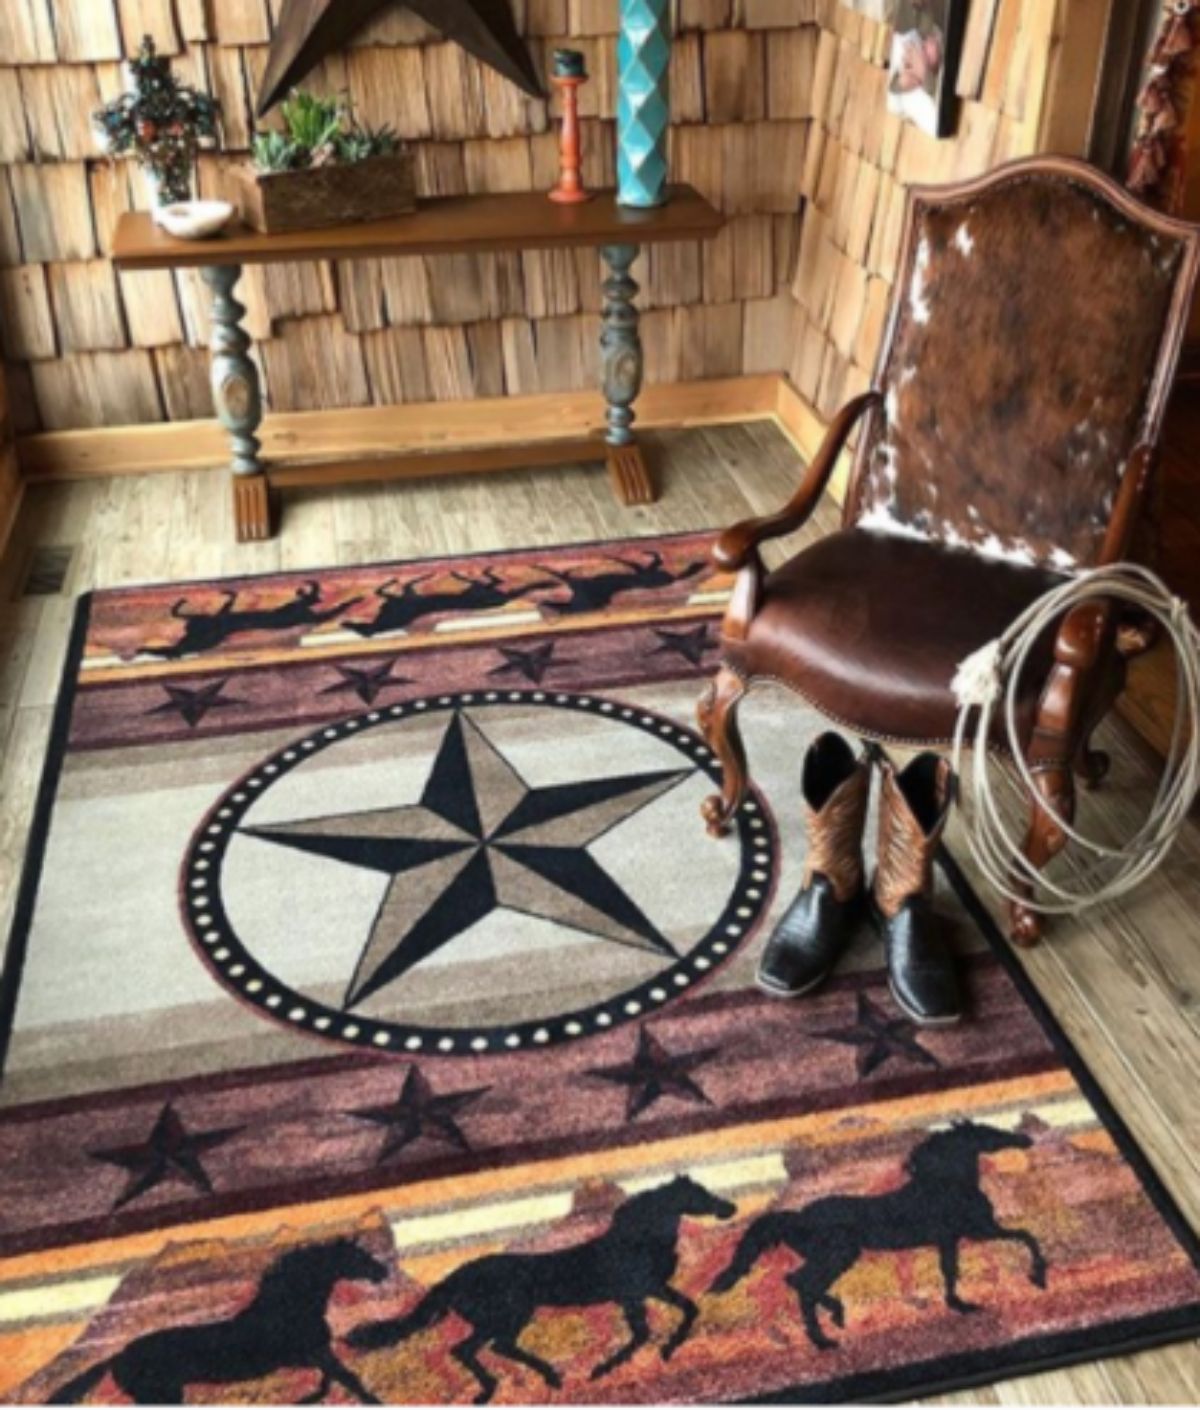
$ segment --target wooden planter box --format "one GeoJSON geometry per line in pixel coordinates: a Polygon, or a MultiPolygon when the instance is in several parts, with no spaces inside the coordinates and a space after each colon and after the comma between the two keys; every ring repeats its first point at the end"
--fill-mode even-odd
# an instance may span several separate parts
{"type": "Polygon", "coordinates": [[[317,229],[361,221],[379,220],[416,210],[415,163],[411,153],[371,158],[361,162],[294,171],[263,174],[245,168],[233,170],[235,202],[244,221],[257,231],[270,234],[317,229]]]}

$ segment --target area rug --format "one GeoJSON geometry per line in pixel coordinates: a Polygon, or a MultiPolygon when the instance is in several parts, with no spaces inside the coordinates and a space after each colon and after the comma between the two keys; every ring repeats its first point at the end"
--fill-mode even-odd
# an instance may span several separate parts
{"type": "Polygon", "coordinates": [[[24,1402],[680,1402],[898,1399],[1200,1333],[1200,1265],[1192,1233],[947,858],[938,897],[966,967],[971,1017],[955,1030],[919,1031],[892,1006],[876,940],[864,933],[833,983],[802,1004],[768,999],[752,983],[759,942],[803,871],[799,761],[820,723],[790,696],[754,696],[743,715],[759,782],[727,840],[707,838],[698,814],[720,771],[691,722],[731,583],[708,567],[707,536],[693,536],[100,593],[80,603],[0,999],[0,1399],[24,1402]]]}

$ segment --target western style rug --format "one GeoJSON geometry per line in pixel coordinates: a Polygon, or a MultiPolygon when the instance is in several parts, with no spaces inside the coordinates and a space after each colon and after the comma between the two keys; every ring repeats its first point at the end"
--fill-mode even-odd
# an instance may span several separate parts
{"type": "Polygon", "coordinates": [[[0,998],[0,1398],[25,1402],[665,1402],[904,1397],[1194,1335],[1200,1330],[1200,1266],[1192,1233],[947,859],[939,897],[966,968],[971,1019],[953,1030],[919,1031],[894,1008],[871,934],[823,992],[794,1005],[767,998],[752,983],[760,938],[803,870],[799,764],[819,722],[790,697],[755,697],[743,716],[760,783],[728,839],[710,840],[698,814],[720,771],[691,722],[730,584],[710,571],[702,535],[450,560],[97,593],[78,612],[0,998]]]}

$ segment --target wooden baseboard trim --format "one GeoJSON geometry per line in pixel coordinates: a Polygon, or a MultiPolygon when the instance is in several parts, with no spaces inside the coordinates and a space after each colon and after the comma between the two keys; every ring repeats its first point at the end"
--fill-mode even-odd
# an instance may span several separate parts
{"type": "Polygon", "coordinates": [[[801,455],[807,460],[817,453],[825,434],[826,426],[815,410],[785,375],[777,378],[775,410],[775,419],[801,455]]]}
{"type": "MultiPolygon", "coordinates": [[[[780,376],[777,395],[776,420],[806,462],[811,461],[818,451],[825,437],[827,426],[815,408],[807,401],[786,376],[780,376]]],[[[848,448],[841,456],[827,491],[839,505],[843,503],[849,481],[854,451],[848,448]]]]}
{"type": "MultiPolygon", "coordinates": [[[[409,452],[453,451],[595,437],[604,427],[604,406],[597,393],[573,393],[268,415],[262,429],[263,454],[268,460],[339,461],[409,452]]],[[[228,443],[215,419],[189,422],[44,433],[19,439],[18,450],[22,474],[30,482],[222,467],[228,462],[228,443]]],[[[711,425],[778,416],[780,376],[772,374],[647,387],[638,405],[638,425],[645,428],[711,425]]]]}

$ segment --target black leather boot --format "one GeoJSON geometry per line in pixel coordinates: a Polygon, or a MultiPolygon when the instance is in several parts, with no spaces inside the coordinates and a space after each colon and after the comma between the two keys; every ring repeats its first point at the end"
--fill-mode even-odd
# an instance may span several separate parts
{"type": "Polygon", "coordinates": [[[863,912],[865,894],[861,845],[870,783],[870,767],[839,734],[825,733],[810,747],[804,763],[802,787],[809,844],[803,888],[769,939],[757,974],[760,988],[777,997],[797,997],[811,991],[826,979],[847,944],[863,912]]]}
{"type": "Polygon", "coordinates": [[[895,1001],[908,1016],[923,1026],[947,1026],[958,1022],[963,1013],[956,963],[940,920],[933,907],[933,863],[953,798],[953,773],[947,760],[928,752],[917,757],[899,774],[890,762],[883,762],[878,845],[878,865],[872,890],[872,913],[886,941],[890,988],[895,1001]]]}

